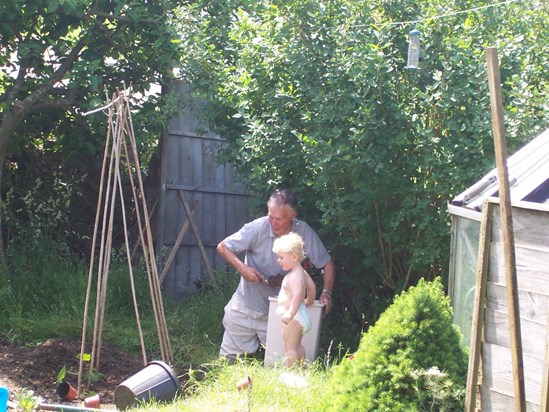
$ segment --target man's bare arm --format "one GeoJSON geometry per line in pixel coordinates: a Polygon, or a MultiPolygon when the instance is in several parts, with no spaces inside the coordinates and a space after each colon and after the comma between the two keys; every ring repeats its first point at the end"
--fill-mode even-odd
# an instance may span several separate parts
{"type": "Polygon", "coordinates": [[[235,269],[243,278],[249,282],[254,283],[265,283],[266,281],[265,277],[255,269],[246,265],[245,263],[240,260],[236,254],[227,248],[223,241],[217,245],[217,251],[224,261],[235,269]]]}

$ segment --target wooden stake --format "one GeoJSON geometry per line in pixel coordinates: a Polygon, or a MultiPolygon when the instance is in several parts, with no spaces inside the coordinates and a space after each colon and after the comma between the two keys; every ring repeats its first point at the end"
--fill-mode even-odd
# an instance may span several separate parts
{"type": "Polygon", "coordinates": [[[179,190],[179,194],[182,201],[185,209],[192,229],[194,234],[202,256],[204,264],[209,275],[212,285],[217,292],[222,293],[218,285],[211,267],[200,236],[198,229],[195,224],[191,214],[191,211],[183,190],[179,190]]]}
{"type": "Polygon", "coordinates": [[[546,333],[545,346],[545,357],[543,371],[541,391],[540,412],[545,412],[549,411],[549,375],[548,377],[549,371],[549,333],[546,333]]]}
{"type": "Polygon", "coordinates": [[[515,411],[526,411],[524,372],[522,352],[522,344],[520,324],[519,303],[516,270],[515,250],[510,192],[508,180],[507,161],[502,97],[497,48],[487,48],[488,74],[496,160],[498,174],[504,255],[505,261],[507,298],[509,307],[509,321],[513,367],[515,411]]]}
{"type": "MultiPolygon", "coordinates": [[[[174,244],[170,254],[165,264],[159,279],[160,284],[163,284],[166,275],[177,254],[180,245],[184,237],[190,226],[190,220],[186,219],[182,228],[179,233],[175,243],[174,244]]],[[[193,217],[197,206],[199,201],[195,201],[193,204],[190,217],[193,217]]]]}
{"type": "Polygon", "coordinates": [[[481,356],[481,349],[482,335],[484,327],[484,322],[486,295],[487,282],[489,266],[489,257],[491,237],[490,235],[492,228],[491,213],[492,205],[486,200],[483,205],[477,266],[476,279],[476,287],[472,326],[471,333],[472,331],[467,379],[465,409],[466,412],[471,412],[475,411],[476,405],[476,398],[481,356]]]}

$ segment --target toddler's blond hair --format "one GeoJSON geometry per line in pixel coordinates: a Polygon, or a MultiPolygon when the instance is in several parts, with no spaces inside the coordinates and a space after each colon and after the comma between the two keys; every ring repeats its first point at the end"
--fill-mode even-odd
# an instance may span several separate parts
{"type": "Polygon", "coordinates": [[[273,246],[273,252],[277,254],[280,253],[296,253],[300,262],[304,259],[304,242],[302,238],[298,233],[291,232],[276,239],[275,240],[273,246]]]}

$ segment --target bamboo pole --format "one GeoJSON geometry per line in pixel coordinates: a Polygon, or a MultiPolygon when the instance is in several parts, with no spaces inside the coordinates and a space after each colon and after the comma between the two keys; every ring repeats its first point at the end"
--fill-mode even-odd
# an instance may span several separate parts
{"type": "Polygon", "coordinates": [[[98,230],[99,223],[101,215],[100,211],[103,200],[103,191],[108,150],[111,135],[112,133],[111,124],[109,121],[108,126],[106,140],[101,171],[99,189],[94,228],[92,239],[92,246],[90,256],[88,279],[88,283],[86,291],[83,320],[81,343],[81,348],[79,362],[79,368],[77,385],[78,397],[81,393],[80,390],[81,388],[85,348],[87,329],[87,320],[91,295],[91,290],[93,274],[94,270],[95,252],[98,230]]]}
{"type": "Polygon", "coordinates": [[[488,65],[488,75],[495,149],[499,186],[503,244],[505,262],[507,299],[509,307],[509,322],[513,368],[515,411],[526,411],[525,389],[520,322],[518,290],[516,271],[515,251],[510,191],[508,181],[507,160],[500,76],[497,49],[492,47],[486,49],[488,65]]]}
{"type": "MultiPolygon", "coordinates": [[[[125,205],[122,186],[119,171],[118,169],[116,170],[117,176],[118,187],[120,195],[121,209],[123,221],[123,229],[125,241],[125,246],[129,272],[132,297],[136,318],[138,333],[142,350],[142,354],[144,365],[147,365],[147,358],[139,311],[133,271],[132,262],[129,244],[127,220],[126,218],[125,205]]],[[[124,144],[122,140],[120,144],[124,144]]]]}
{"type": "Polygon", "coordinates": [[[104,244],[104,254],[102,276],[98,282],[98,287],[97,320],[97,324],[92,353],[92,360],[90,363],[90,368],[89,383],[91,383],[92,372],[92,368],[95,363],[95,369],[100,370],[100,356],[102,345],[102,341],[107,292],[112,249],[112,242],[114,226],[114,217],[116,208],[117,196],[118,191],[116,189],[120,176],[118,172],[120,167],[120,158],[122,148],[120,142],[123,131],[119,115],[121,106],[123,103],[122,99],[116,99],[116,103],[114,106],[117,110],[113,113],[115,121],[115,130],[116,132],[112,141],[112,158],[111,163],[113,166],[111,173],[113,177],[110,188],[111,198],[110,202],[106,208],[105,213],[108,217],[107,229],[104,244]]]}
{"type": "MultiPolygon", "coordinates": [[[[114,216],[117,194],[116,187],[118,175],[117,176],[116,171],[119,167],[120,152],[121,148],[119,143],[121,130],[117,115],[113,117],[115,118],[114,127],[115,133],[112,141],[111,158],[108,184],[107,189],[110,194],[109,201],[105,202],[104,217],[105,222],[101,246],[103,259],[100,262],[97,286],[96,315],[92,347],[88,385],[91,384],[92,373],[94,365],[98,371],[100,366],[100,357],[102,342],[102,337],[108,280],[110,266],[112,246],[112,236],[114,224],[114,216]]],[[[118,107],[121,101],[117,101],[118,107]]],[[[111,110],[111,121],[113,114],[111,110]]]]}
{"type": "MultiPolygon", "coordinates": [[[[91,357],[89,365],[90,370],[88,382],[88,387],[90,383],[95,359],[98,337],[97,333],[99,326],[99,314],[102,309],[102,292],[103,278],[105,267],[105,253],[107,253],[105,246],[108,228],[108,212],[112,196],[111,192],[114,163],[114,155],[113,157],[114,144],[111,144],[110,149],[111,151],[109,161],[107,176],[105,200],[103,204],[102,223],[100,241],[100,247],[98,263],[98,273],[97,277],[95,309],[94,326],[92,338],[92,344],[91,357]]],[[[111,131],[111,135],[113,142],[116,138],[116,125],[112,123],[113,111],[113,105],[109,105],[109,127],[111,131]]],[[[108,158],[108,150],[105,153],[108,158]]],[[[105,148],[109,148],[108,144],[105,148]]]]}
{"type": "Polygon", "coordinates": [[[145,198],[145,194],[141,170],[131,115],[128,103],[127,107],[128,131],[127,135],[130,141],[130,145],[132,152],[139,190],[140,196],[136,197],[136,204],[139,204],[138,199],[141,199],[146,237],[146,249],[143,250],[149,253],[148,267],[150,267],[151,277],[150,275],[149,280],[151,291],[151,298],[153,301],[153,307],[156,308],[157,330],[158,331],[163,360],[169,363],[173,363],[173,357],[172,350],[165,318],[161,289],[154,251],[152,232],[148,218],[149,214],[145,198]]]}
{"type": "Polygon", "coordinates": [[[139,200],[139,196],[137,191],[135,182],[133,178],[132,167],[129,161],[129,154],[127,150],[127,145],[125,145],[126,151],[126,157],[128,160],[127,166],[134,200],[134,204],[136,211],[136,215],[138,223],[138,227],[139,237],[143,253],[147,275],[149,282],[149,286],[152,304],[153,314],[157,328],[157,333],[160,343],[160,347],[162,360],[166,361],[166,353],[165,349],[164,336],[158,327],[158,326],[161,321],[157,301],[158,297],[155,289],[153,283],[154,276],[148,248],[148,243],[146,240],[146,235],[141,218],[141,209],[139,200]]]}

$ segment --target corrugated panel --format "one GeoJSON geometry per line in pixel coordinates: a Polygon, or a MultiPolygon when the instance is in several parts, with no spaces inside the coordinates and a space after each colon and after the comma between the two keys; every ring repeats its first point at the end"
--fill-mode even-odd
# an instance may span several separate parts
{"type": "MultiPolygon", "coordinates": [[[[548,129],[507,159],[507,163],[511,198],[512,202],[525,200],[537,203],[547,203],[549,196],[549,129],[548,129]]],[[[497,169],[494,168],[476,183],[453,199],[449,206],[450,213],[480,220],[482,204],[487,197],[499,197],[499,183],[497,179],[497,169]]]]}

